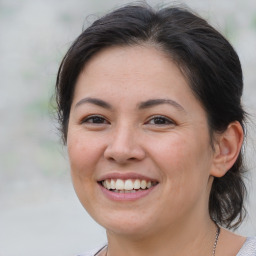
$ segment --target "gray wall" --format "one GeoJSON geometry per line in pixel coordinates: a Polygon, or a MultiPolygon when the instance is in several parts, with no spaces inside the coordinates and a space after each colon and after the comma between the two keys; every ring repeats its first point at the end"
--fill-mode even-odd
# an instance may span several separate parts
{"type": "MultiPolygon", "coordinates": [[[[0,0],[0,29],[1,33],[0,46],[0,194],[0,256],[29,255],[45,256],[62,255],[72,255],[105,242],[105,231],[91,219],[80,205],[73,191],[69,175],[69,168],[66,152],[66,148],[61,146],[49,99],[53,93],[56,74],[59,63],[69,45],[81,31],[83,24],[88,24],[96,16],[91,14],[101,15],[106,11],[129,1],[107,0],[61,0],[0,0]]],[[[245,86],[244,103],[246,110],[251,114],[255,124],[256,108],[256,77],[255,73],[256,61],[256,0],[190,0],[185,2],[208,20],[228,37],[238,52],[243,66],[245,86]]],[[[247,181],[249,189],[248,210],[249,214],[247,220],[237,232],[247,235],[256,235],[256,161],[254,161],[256,140],[255,132],[250,126],[248,140],[248,164],[250,171],[247,175],[247,181]]],[[[154,4],[160,1],[147,1],[154,4]]]]}

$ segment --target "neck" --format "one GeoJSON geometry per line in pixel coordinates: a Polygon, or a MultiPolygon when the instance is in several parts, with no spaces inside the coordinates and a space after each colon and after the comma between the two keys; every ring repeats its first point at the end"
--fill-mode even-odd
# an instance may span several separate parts
{"type": "Polygon", "coordinates": [[[166,256],[179,256],[181,255],[186,256],[195,255],[199,256],[212,255],[216,234],[216,226],[208,217],[204,222],[195,220],[190,222],[186,221],[181,224],[176,223],[176,224],[170,227],[161,228],[158,232],[151,233],[149,232],[145,232],[141,235],[129,235],[117,234],[113,232],[107,231],[108,243],[108,256],[126,255],[141,256],[149,256],[153,255],[166,256]]]}

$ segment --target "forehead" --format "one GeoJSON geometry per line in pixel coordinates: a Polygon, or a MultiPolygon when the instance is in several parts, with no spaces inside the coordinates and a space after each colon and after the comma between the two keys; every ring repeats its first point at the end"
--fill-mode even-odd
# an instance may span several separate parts
{"type": "Polygon", "coordinates": [[[175,85],[182,87],[185,87],[190,90],[185,78],[175,63],[162,51],[152,46],[132,46],[118,47],[116,46],[103,49],[94,55],[85,65],[78,78],[76,86],[76,92],[84,86],[83,90],[96,90],[99,88],[111,91],[121,89],[132,90],[135,84],[138,90],[142,89],[147,91],[155,89],[155,90],[160,92],[171,88],[175,89],[175,85]]]}

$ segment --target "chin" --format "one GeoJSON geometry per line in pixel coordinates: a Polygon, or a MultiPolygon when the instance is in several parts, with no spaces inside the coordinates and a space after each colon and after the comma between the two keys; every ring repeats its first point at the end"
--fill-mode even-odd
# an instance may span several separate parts
{"type": "Polygon", "coordinates": [[[137,240],[142,238],[145,237],[145,234],[149,235],[148,228],[147,226],[146,228],[140,225],[138,226],[134,226],[127,224],[128,225],[120,226],[115,225],[110,225],[107,227],[105,227],[107,234],[115,234],[119,236],[128,237],[130,237],[137,240]]]}
{"type": "Polygon", "coordinates": [[[97,222],[106,229],[107,232],[118,234],[118,235],[129,236],[131,235],[136,238],[141,236],[145,236],[145,232],[148,232],[151,227],[152,227],[152,223],[150,223],[145,219],[147,218],[141,218],[142,214],[126,214],[122,213],[120,214],[112,214],[109,216],[105,215],[104,217],[100,216],[97,217],[99,218],[95,218],[96,222],[97,222]]]}

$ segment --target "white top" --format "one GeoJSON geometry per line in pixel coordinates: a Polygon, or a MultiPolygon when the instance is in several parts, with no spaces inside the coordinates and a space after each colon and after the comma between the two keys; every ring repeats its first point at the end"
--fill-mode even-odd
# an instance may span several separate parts
{"type": "Polygon", "coordinates": [[[256,237],[248,237],[245,242],[244,244],[238,253],[237,256],[256,256],[256,237]]]}
{"type": "MultiPolygon", "coordinates": [[[[256,256],[256,237],[248,237],[245,242],[241,249],[239,251],[237,255],[235,256],[256,256]]],[[[76,255],[79,256],[96,256],[106,245],[103,247],[99,247],[87,252],[84,254],[76,255]]]]}

